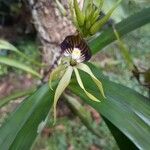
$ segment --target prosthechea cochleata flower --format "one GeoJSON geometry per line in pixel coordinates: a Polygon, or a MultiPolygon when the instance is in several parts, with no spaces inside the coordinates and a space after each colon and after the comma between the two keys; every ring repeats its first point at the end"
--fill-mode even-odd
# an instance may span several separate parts
{"type": "Polygon", "coordinates": [[[60,80],[56,88],[54,96],[54,105],[53,103],[54,111],[54,124],[56,120],[56,106],[59,98],[65,89],[69,84],[71,79],[72,74],[74,71],[76,78],[77,82],[83,91],[87,96],[90,99],[97,102],[100,102],[100,100],[86,90],[83,83],[79,73],[79,70],[81,70],[88,74],[92,79],[98,88],[102,96],[105,98],[104,92],[103,89],[102,84],[95,76],[92,72],[91,70],[84,62],[88,61],[91,57],[91,53],[89,48],[86,42],[80,35],[80,34],[75,35],[67,36],[61,44],[62,56],[60,64],[51,72],[49,81],[49,85],[52,90],[52,81],[56,79],[60,79],[60,80]]]}

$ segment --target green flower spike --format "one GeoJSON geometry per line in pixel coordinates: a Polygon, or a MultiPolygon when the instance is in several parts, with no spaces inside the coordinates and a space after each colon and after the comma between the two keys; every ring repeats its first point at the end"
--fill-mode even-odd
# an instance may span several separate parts
{"type": "Polygon", "coordinates": [[[84,13],[80,10],[77,0],[74,0],[74,8],[77,19],[79,27],[82,27],[84,24],[85,17],[84,13]]]}
{"type": "Polygon", "coordinates": [[[112,7],[104,17],[98,21],[96,21],[90,29],[90,33],[93,34],[94,34],[100,30],[108,21],[110,17],[114,11],[120,3],[122,0],[118,0],[116,4],[112,7]]]}
{"type": "MultiPolygon", "coordinates": [[[[105,16],[100,19],[101,15],[102,8],[104,3],[104,0],[84,0],[83,2],[83,6],[84,7],[80,8],[77,0],[68,0],[71,17],[71,19],[73,23],[76,28],[80,33],[82,36],[86,38],[93,35],[97,32],[99,32],[102,27],[107,23],[111,16],[114,11],[120,3],[123,0],[118,0],[115,5],[111,8],[105,16]]],[[[58,1],[60,0],[55,0],[61,13],[65,16],[66,16],[66,11],[62,4],[58,1]]]]}
{"type": "Polygon", "coordinates": [[[54,106],[53,104],[54,110],[54,125],[56,121],[56,108],[58,100],[68,85],[69,85],[73,71],[75,72],[75,75],[78,83],[82,90],[84,91],[88,98],[89,98],[94,101],[99,102],[100,102],[100,100],[86,90],[83,83],[78,70],[81,70],[88,74],[92,79],[98,88],[102,96],[105,98],[105,95],[103,89],[102,84],[94,75],[91,70],[87,65],[82,62],[87,61],[91,58],[91,55],[90,50],[84,39],[78,34],[79,35],[75,35],[67,36],[65,39],[61,44],[61,49],[63,53],[63,57],[62,57],[60,65],[55,69],[54,69],[50,75],[49,81],[49,85],[52,90],[52,81],[57,79],[60,78],[61,78],[55,91],[54,98],[54,106]]]}
{"type": "Polygon", "coordinates": [[[55,0],[58,7],[62,15],[65,16],[67,15],[67,12],[64,7],[59,1],[60,0],[55,0]]]}
{"type": "Polygon", "coordinates": [[[79,5],[77,1],[78,0],[69,0],[70,7],[71,17],[73,21],[73,22],[77,29],[83,37],[87,37],[93,35],[101,29],[108,21],[110,17],[119,4],[120,4],[121,0],[118,0],[115,5],[111,8],[105,16],[100,19],[100,17],[104,0],[84,0],[83,7],[84,8],[80,9],[79,5]]]}

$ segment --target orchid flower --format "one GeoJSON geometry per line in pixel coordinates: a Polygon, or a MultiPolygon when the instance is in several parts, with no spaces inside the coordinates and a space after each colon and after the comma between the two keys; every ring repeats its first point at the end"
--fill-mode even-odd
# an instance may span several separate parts
{"type": "MultiPolygon", "coordinates": [[[[67,36],[61,44],[61,48],[63,56],[62,55],[61,62],[57,68],[56,68],[51,72],[49,80],[49,85],[52,90],[52,81],[56,79],[60,79],[60,80],[55,91],[54,98],[54,124],[56,121],[56,107],[58,100],[63,92],[69,84],[73,73],[74,71],[77,81],[77,82],[83,91],[87,96],[90,99],[97,102],[100,102],[100,100],[86,90],[80,76],[79,70],[81,70],[88,74],[92,79],[95,84],[98,88],[102,96],[105,98],[105,97],[102,84],[95,76],[92,72],[91,70],[84,62],[88,61],[91,57],[90,49],[87,44],[85,40],[82,38],[88,38],[88,37],[93,35],[96,33],[106,24],[110,17],[121,1],[122,0],[118,0],[114,6],[108,11],[104,17],[100,18],[100,16],[104,0],[94,1],[96,0],[84,0],[83,4],[83,8],[80,8],[80,7],[77,0],[69,0],[69,1],[71,16],[72,21],[78,32],[78,34],[77,35],[73,35],[67,36]]],[[[58,0],[56,0],[59,10],[63,13],[61,14],[65,14],[65,10],[64,8],[58,0]]]]}
{"type": "Polygon", "coordinates": [[[89,99],[98,102],[100,102],[100,99],[96,98],[95,96],[88,92],[84,86],[84,85],[80,76],[79,70],[81,70],[88,74],[92,79],[98,88],[102,96],[105,98],[104,92],[103,89],[102,84],[95,76],[92,72],[91,70],[84,62],[88,61],[91,57],[91,54],[90,49],[87,44],[85,40],[78,34],[76,35],[67,36],[61,44],[61,48],[63,56],[62,55],[61,62],[57,68],[56,68],[51,72],[49,80],[49,85],[52,90],[52,81],[57,79],[60,78],[60,80],[55,91],[54,98],[54,106],[53,104],[54,110],[54,124],[56,120],[56,107],[58,100],[63,92],[69,84],[71,79],[72,74],[74,71],[76,78],[77,82],[83,91],[87,96],[89,99]]]}

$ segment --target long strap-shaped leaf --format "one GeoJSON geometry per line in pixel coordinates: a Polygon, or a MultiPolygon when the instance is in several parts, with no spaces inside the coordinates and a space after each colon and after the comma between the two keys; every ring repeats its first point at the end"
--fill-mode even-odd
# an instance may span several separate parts
{"type": "Polygon", "coordinates": [[[69,66],[63,76],[58,84],[58,85],[55,92],[54,99],[54,106],[53,104],[54,110],[54,125],[56,121],[56,106],[59,98],[65,89],[69,84],[71,79],[72,71],[73,73],[73,68],[70,66],[69,66]]]}
{"type": "MultiPolygon", "coordinates": [[[[72,82],[72,83],[69,87],[75,94],[79,96],[87,103],[95,109],[100,113],[113,124],[124,134],[141,150],[145,150],[149,149],[150,141],[150,133],[149,135],[150,127],[150,104],[147,98],[141,95],[133,90],[118,84],[114,83],[110,81],[102,75],[98,69],[92,65],[90,65],[90,67],[96,76],[99,80],[103,79],[102,82],[105,88],[106,100],[104,100],[100,103],[95,103],[87,98],[87,96],[83,93],[75,82],[72,82]]],[[[87,88],[87,90],[92,90],[96,94],[98,91],[96,87],[92,86],[91,87],[92,82],[89,76],[86,75],[81,72],[81,75],[84,75],[83,82],[84,80],[85,85],[87,88]]]]}
{"type": "Polygon", "coordinates": [[[98,87],[103,97],[105,98],[105,94],[104,93],[102,84],[95,76],[92,72],[91,69],[85,64],[81,63],[77,66],[78,68],[78,69],[82,70],[88,74],[89,74],[92,79],[98,87]]]}
{"type": "Polygon", "coordinates": [[[20,51],[18,49],[8,42],[4,40],[0,39],[0,51],[1,49],[4,50],[8,50],[18,53],[20,51]]]}
{"type": "Polygon", "coordinates": [[[76,77],[77,81],[79,85],[90,99],[97,102],[100,102],[100,100],[98,99],[90,93],[85,89],[80,76],[78,71],[74,66],[74,70],[76,77]]]}
{"type": "Polygon", "coordinates": [[[25,71],[31,73],[31,74],[36,76],[40,78],[42,78],[40,74],[37,72],[32,69],[34,68],[29,68],[31,67],[24,65],[26,64],[22,64],[22,63],[12,59],[6,57],[0,56],[0,63],[3,64],[11,66],[25,71]]]}
{"type": "MultiPolygon", "coordinates": [[[[120,36],[121,37],[134,30],[148,23],[150,23],[150,7],[145,9],[144,9],[141,11],[136,13],[120,22],[115,25],[116,29],[120,36]]],[[[94,54],[101,50],[106,46],[116,40],[116,37],[112,28],[113,27],[111,27],[107,29],[101,34],[96,38],[95,38],[91,41],[90,41],[89,45],[91,49],[92,53],[93,54],[94,54]]]]}
{"type": "Polygon", "coordinates": [[[28,56],[27,56],[19,50],[14,46],[8,42],[4,40],[0,39],[0,50],[6,50],[15,52],[17,54],[23,58],[34,64],[38,66],[45,66],[45,65],[38,62],[32,59],[28,56]]]}
{"type": "Polygon", "coordinates": [[[0,150],[29,150],[34,140],[37,136],[38,135],[37,131],[39,126],[45,119],[53,103],[53,94],[54,92],[50,90],[47,84],[40,88],[34,93],[23,101],[15,111],[11,113],[7,119],[7,120],[0,129],[0,150]]]}

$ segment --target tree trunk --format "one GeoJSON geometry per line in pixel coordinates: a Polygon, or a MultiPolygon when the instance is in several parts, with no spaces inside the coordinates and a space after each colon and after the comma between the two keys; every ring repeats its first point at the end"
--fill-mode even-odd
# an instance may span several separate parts
{"type": "MultiPolygon", "coordinates": [[[[75,31],[75,30],[71,22],[68,18],[69,16],[66,17],[62,16],[56,5],[55,1],[47,0],[28,0],[31,10],[33,21],[34,24],[38,34],[38,37],[42,45],[42,55],[43,61],[51,67],[54,66],[55,61],[60,57],[60,49],[59,45],[67,35],[73,34],[75,31]]],[[[63,0],[63,4],[65,8],[67,8],[67,4],[66,0],[63,0]]],[[[69,14],[69,13],[70,12],[66,13],[69,14]]]]}

